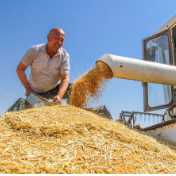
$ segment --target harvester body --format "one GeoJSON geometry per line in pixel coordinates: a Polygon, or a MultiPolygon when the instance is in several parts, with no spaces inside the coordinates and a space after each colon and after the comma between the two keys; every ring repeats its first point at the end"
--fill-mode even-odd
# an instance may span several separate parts
{"type": "MultiPolygon", "coordinates": [[[[176,130],[176,66],[176,15],[171,19],[164,25],[152,36],[143,40],[143,61],[138,59],[129,58],[107,54],[104,55],[99,59],[109,65],[112,70],[114,78],[119,78],[133,80],[142,82],[144,93],[144,115],[153,116],[162,116],[162,122],[139,130],[145,131],[154,136],[158,136],[164,139],[176,142],[176,137],[174,137],[176,130]],[[158,110],[168,108],[163,115],[157,114],[147,113],[150,111],[158,110]]],[[[135,120],[135,113],[137,114],[135,111],[131,112],[130,116],[127,110],[126,112],[129,122],[134,128],[135,120]]],[[[121,120],[125,121],[125,110],[120,116],[121,120]]],[[[137,113],[141,115],[142,111],[137,113]]]]}

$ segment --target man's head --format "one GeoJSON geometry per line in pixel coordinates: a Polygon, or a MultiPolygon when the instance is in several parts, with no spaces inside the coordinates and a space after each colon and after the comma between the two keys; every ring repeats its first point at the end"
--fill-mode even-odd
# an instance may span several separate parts
{"type": "Polygon", "coordinates": [[[53,52],[57,52],[59,48],[61,48],[64,42],[65,36],[65,34],[63,30],[59,28],[53,28],[53,30],[52,28],[47,36],[48,41],[47,46],[49,50],[53,52]]]}

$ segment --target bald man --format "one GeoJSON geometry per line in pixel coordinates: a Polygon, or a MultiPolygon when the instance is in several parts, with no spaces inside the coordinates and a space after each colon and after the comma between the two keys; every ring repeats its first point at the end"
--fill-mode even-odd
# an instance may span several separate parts
{"type": "Polygon", "coordinates": [[[62,98],[68,98],[69,90],[70,92],[69,75],[70,68],[69,61],[69,56],[65,49],[62,48],[65,38],[65,34],[63,30],[59,28],[52,28],[47,36],[48,41],[46,44],[42,44],[36,45],[30,48],[25,54],[21,60],[17,68],[17,73],[20,80],[26,90],[26,96],[29,96],[33,92],[35,92],[41,96],[48,99],[53,99],[57,104],[62,104],[62,98]],[[31,71],[29,81],[27,78],[25,71],[31,65],[31,71]]]}

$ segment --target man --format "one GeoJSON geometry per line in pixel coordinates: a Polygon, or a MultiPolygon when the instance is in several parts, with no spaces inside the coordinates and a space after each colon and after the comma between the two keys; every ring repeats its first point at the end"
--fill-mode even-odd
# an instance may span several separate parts
{"type": "MultiPolygon", "coordinates": [[[[65,38],[65,34],[63,30],[59,28],[52,28],[47,36],[48,41],[46,44],[42,44],[34,46],[27,51],[21,60],[17,68],[17,73],[20,80],[26,90],[26,96],[29,96],[32,92],[36,92],[41,96],[45,98],[49,99],[53,98],[54,102],[59,103],[57,104],[62,104],[62,99],[64,95],[68,90],[69,80],[69,72],[70,68],[69,61],[69,56],[67,52],[62,48],[65,38]],[[31,66],[31,72],[30,77],[28,82],[25,70],[29,67],[27,66],[31,66]]],[[[68,93],[65,97],[68,98],[68,93]]]]}

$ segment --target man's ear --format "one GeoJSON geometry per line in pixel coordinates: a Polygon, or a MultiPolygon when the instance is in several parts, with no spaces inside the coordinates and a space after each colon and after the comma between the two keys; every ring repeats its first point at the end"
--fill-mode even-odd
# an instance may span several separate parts
{"type": "Polygon", "coordinates": [[[48,41],[50,41],[50,37],[52,36],[48,35],[47,36],[48,41]]]}

